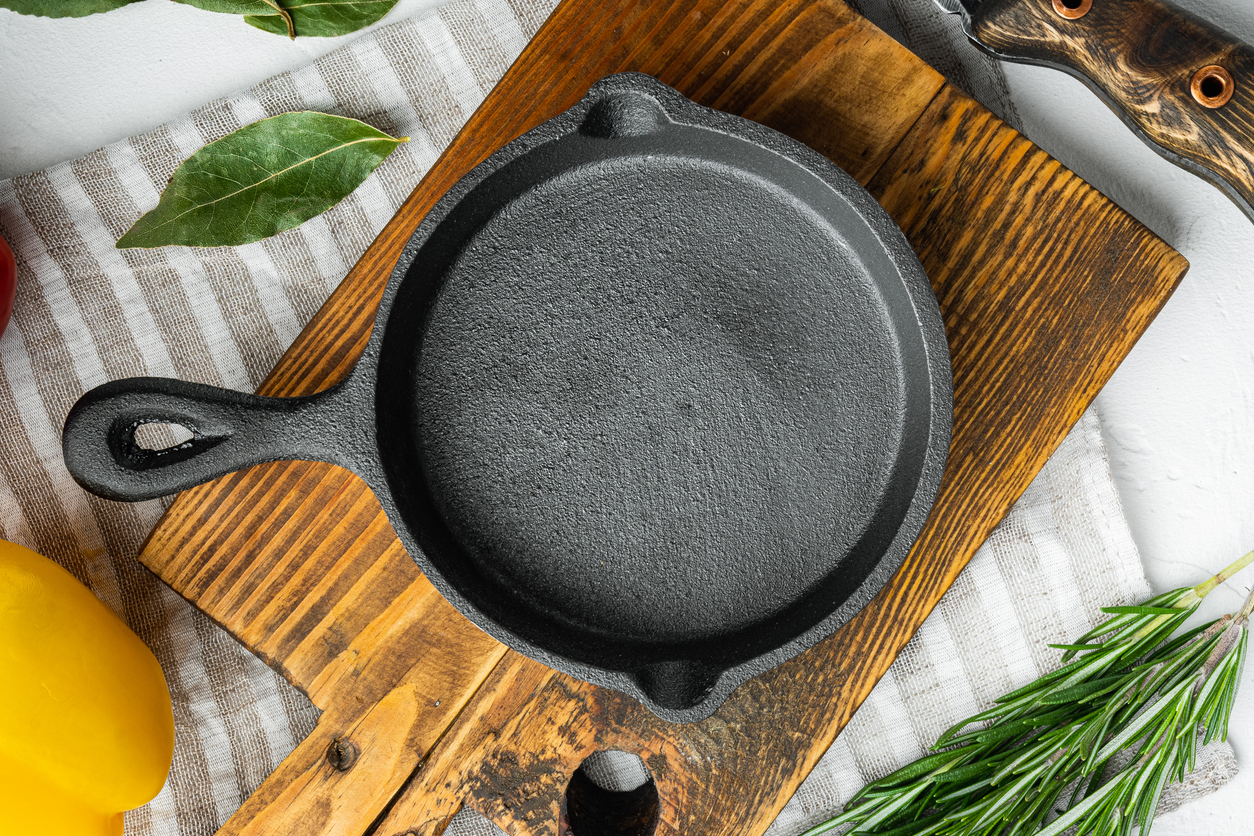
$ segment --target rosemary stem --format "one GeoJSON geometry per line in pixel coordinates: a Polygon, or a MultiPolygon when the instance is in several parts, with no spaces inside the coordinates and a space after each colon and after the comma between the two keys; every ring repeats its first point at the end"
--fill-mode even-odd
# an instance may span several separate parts
{"type": "MultiPolygon", "coordinates": [[[[1213,590],[1254,561],[1254,551],[1250,551],[1209,579],[1191,588],[1171,606],[1183,610],[1195,606],[1213,590]]],[[[1147,622],[1143,628],[1137,633],[1137,637],[1142,637],[1161,627],[1171,616],[1159,616],[1147,622]]],[[[1248,617],[1250,609],[1243,610],[1248,617]]],[[[1247,601],[1247,607],[1252,602],[1247,601]]]]}
{"type": "Polygon", "coordinates": [[[1203,598],[1221,584],[1254,561],[1254,551],[1251,551],[1234,562],[1209,579],[1194,587],[1193,591],[1199,598],[1203,598]]]}
{"type": "Polygon", "coordinates": [[[1252,589],[1241,609],[1234,615],[1235,620],[1239,622],[1243,622],[1249,618],[1254,609],[1254,589],[1252,589]]]}
{"type": "Polygon", "coordinates": [[[1224,616],[1216,621],[1206,633],[1211,635],[1216,628],[1220,628],[1223,632],[1197,675],[1197,681],[1192,692],[1195,697],[1223,658],[1231,649],[1237,638],[1240,621],[1234,621],[1231,614],[1224,616]]]}

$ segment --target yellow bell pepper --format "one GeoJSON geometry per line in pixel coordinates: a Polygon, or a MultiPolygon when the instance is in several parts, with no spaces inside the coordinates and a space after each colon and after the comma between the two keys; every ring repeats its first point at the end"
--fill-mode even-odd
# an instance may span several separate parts
{"type": "Polygon", "coordinates": [[[174,739],[173,718],[169,694],[160,666],[145,644],[103,603],[61,566],[23,547],[0,540],[0,833],[4,836],[122,836],[124,811],[145,804],[161,790],[171,763],[174,739]]]}

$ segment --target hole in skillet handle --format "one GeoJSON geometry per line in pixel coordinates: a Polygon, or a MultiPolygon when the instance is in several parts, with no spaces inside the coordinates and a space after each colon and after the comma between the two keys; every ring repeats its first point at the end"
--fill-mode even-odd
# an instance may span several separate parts
{"type": "Polygon", "coordinates": [[[152,471],[186,462],[223,442],[231,436],[228,432],[202,433],[191,416],[174,416],[163,414],[150,416],[120,416],[109,429],[107,437],[108,449],[115,463],[124,469],[139,472],[152,471]]]}
{"type": "Polygon", "coordinates": [[[154,417],[121,418],[110,428],[107,441],[109,450],[115,462],[126,470],[145,472],[186,462],[225,440],[230,434],[209,435],[199,432],[192,421],[173,419],[168,416],[154,417]]]}
{"type": "Polygon", "coordinates": [[[590,755],[573,773],[563,800],[559,835],[564,836],[653,836],[660,816],[660,798],[654,779],[639,756],[618,750],[606,750],[590,755]]]}
{"type": "Polygon", "coordinates": [[[135,427],[133,437],[135,443],[140,449],[159,452],[182,448],[196,437],[194,430],[181,424],[158,420],[154,420],[141,423],[135,427]]]}

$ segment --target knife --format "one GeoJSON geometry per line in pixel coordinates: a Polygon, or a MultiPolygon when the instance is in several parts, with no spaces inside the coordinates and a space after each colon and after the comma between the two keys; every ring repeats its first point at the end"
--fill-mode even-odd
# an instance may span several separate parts
{"type": "Polygon", "coordinates": [[[1092,88],[1139,137],[1166,158],[1217,185],[1254,221],[1254,49],[1217,27],[1159,0],[934,0],[944,11],[962,15],[964,30],[977,47],[1000,59],[1052,67],[1071,73],[1092,88]]]}

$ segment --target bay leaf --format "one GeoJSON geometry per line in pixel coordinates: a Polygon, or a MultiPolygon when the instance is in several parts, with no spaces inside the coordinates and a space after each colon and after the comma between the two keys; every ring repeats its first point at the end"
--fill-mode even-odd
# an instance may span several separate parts
{"type": "Polygon", "coordinates": [[[351,33],[376,22],[386,16],[399,0],[277,0],[273,3],[262,0],[176,0],[183,3],[210,11],[244,15],[247,22],[259,29],[281,35],[289,34],[286,20],[273,9],[276,2],[289,16],[297,36],[331,37],[351,33]]]}
{"type": "Polygon", "coordinates": [[[282,8],[279,0],[175,0],[181,3],[214,12],[246,15],[255,14],[275,16],[282,26],[283,34],[294,40],[296,35],[294,22],[289,12],[282,8]]]}
{"type": "Polygon", "coordinates": [[[271,14],[272,8],[263,0],[176,0],[176,2],[213,12],[244,15],[255,14],[271,14]]]}
{"type": "Polygon", "coordinates": [[[255,122],[199,149],[177,168],[154,209],[143,215],[117,242],[117,248],[152,248],[171,245],[204,247],[240,245],[255,242],[296,226],[329,209],[353,191],[406,137],[396,139],[358,120],[315,112],[308,111],[282,114],[255,122]]]}
{"type": "MultiPolygon", "coordinates": [[[[291,16],[297,36],[331,37],[351,33],[374,23],[386,16],[399,0],[279,0],[280,4],[291,16]]],[[[277,34],[288,34],[283,18],[276,14],[250,14],[244,19],[250,24],[260,29],[277,34]]]]}
{"type": "Polygon", "coordinates": [[[0,0],[0,7],[9,9],[23,15],[41,16],[53,18],[80,17],[111,11],[139,0],[0,0]]]}

